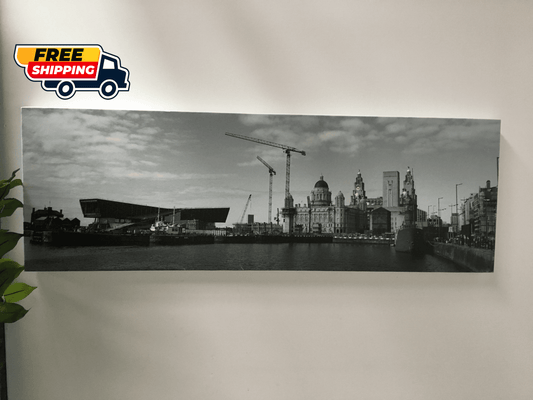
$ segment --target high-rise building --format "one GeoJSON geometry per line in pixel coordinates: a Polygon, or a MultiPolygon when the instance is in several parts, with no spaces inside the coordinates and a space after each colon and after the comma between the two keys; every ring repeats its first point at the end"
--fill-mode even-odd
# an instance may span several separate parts
{"type": "Polygon", "coordinates": [[[494,239],[496,227],[496,216],[497,208],[498,186],[492,187],[488,180],[485,187],[480,187],[478,193],[472,193],[469,198],[465,199],[463,204],[461,213],[463,217],[462,233],[467,236],[473,236],[484,237],[494,239]]]}
{"type": "Polygon", "coordinates": [[[383,174],[383,207],[399,207],[400,187],[399,183],[400,179],[399,171],[384,171],[383,174]]]}

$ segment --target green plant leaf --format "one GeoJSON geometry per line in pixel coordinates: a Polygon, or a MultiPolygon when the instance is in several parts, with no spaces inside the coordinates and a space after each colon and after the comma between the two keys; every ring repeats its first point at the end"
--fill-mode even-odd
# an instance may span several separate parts
{"type": "Polygon", "coordinates": [[[22,282],[12,283],[5,291],[4,294],[4,298],[7,303],[14,303],[23,299],[27,297],[32,291],[37,288],[22,282]]]}
{"type": "Polygon", "coordinates": [[[14,248],[17,244],[22,235],[17,233],[10,232],[6,230],[0,230],[0,257],[3,257],[6,253],[14,248]]]}
{"type": "Polygon", "coordinates": [[[12,215],[16,209],[20,208],[24,207],[23,206],[22,202],[17,199],[11,198],[7,199],[0,200],[0,218],[4,217],[8,217],[12,215]]]}
{"type": "Polygon", "coordinates": [[[16,173],[21,169],[18,169],[14,171],[13,170],[12,174],[11,178],[10,178],[6,180],[0,180],[0,185],[6,182],[11,182],[14,178],[16,175],[16,173]]]}
{"type": "Polygon", "coordinates": [[[17,321],[23,317],[28,312],[25,308],[18,304],[14,303],[2,303],[0,306],[0,323],[12,323],[17,321]]]}
{"type": "Polygon", "coordinates": [[[16,169],[12,174],[11,178],[10,178],[6,180],[0,180],[0,200],[4,199],[12,188],[23,185],[21,180],[19,179],[14,179],[19,169],[16,169]]]}
{"type": "Polygon", "coordinates": [[[16,262],[12,260],[8,259],[0,259],[0,296],[3,296],[8,287],[10,286],[14,279],[15,279],[24,271],[24,267],[16,262]]]}

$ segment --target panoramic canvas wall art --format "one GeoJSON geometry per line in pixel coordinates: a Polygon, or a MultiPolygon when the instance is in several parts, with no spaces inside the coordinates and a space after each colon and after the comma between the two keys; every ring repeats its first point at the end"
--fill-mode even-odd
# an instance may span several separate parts
{"type": "Polygon", "coordinates": [[[25,258],[27,271],[96,270],[252,270],[490,272],[494,271],[500,130],[499,120],[293,115],[270,115],[24,108],[22,114],[25,258]]]}

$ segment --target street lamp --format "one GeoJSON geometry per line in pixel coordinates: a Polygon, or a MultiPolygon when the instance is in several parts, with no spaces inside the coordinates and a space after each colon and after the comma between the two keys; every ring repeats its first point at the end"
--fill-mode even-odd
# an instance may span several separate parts
{"type": "Polygon", "coordinates": [[[440,208],[440,199],[443,199],[443,197],[439,197],[441,198],[438,198],[438,222],[439,230],[438,234],[440,238],[441,235],[440,228],[441,227],[440,208]]]}
{"type": "Polygon", "coordinates": [[[460,223],[459,221],[458,204],[458,186],[462,185],[462,183],[458,183],[460,184],[456,184],[456,202],[455,207],[456,205],[457,221],[457,226],[456,233],[459,232],[460,223]]]}

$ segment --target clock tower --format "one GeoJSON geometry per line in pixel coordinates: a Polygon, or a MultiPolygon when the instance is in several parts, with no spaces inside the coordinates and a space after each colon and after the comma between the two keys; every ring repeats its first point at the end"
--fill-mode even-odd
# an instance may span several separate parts
{"type": "Polygon", "coordinates": [[[417,198],[412,170],[408,167],[403,184],[403,189],[400,201],[400,205],[405,208],[405,224],[410,225],[417,221],[417,198]]]}
{"type": "Polygon", "coordinates": [[[351,201],[350,205],[355,206],[359,206],[363,204],[365,204],[366,194],[364,187],[364,183],[360,170],[359,170],[354,184],[354,188],[353,193],[351,197],[351,201]]]}

